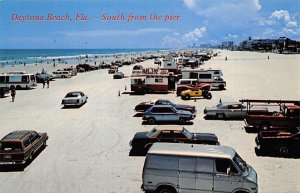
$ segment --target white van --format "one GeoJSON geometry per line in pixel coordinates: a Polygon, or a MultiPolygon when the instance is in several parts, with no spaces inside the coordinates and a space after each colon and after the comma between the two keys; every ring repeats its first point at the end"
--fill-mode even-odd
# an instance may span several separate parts
{"type": "Polygon", "coordinates": [[[70,72],[68,71],[56,71],[51,73],[53,74],[55,78],[71,78],[72,76],[70,72]]]}
{"type": "Polygon", "coordinates": [[[143,179],[142,190],[148,193],[154,192],[157,193],[215,193],[219,192],[226,193],[258,193],[257,172],[249,165],[237,154],[233,148],[225,146],[186,144],[155,143],[149,150],[145,161],[142,175],[143,179]]]}

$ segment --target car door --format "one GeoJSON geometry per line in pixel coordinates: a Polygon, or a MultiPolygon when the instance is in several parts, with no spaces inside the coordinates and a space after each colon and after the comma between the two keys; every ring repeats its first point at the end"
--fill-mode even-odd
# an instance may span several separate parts
{"type": "Polygon", "coordinates": [[[196,193],[213,193],[214,181],[214,159],[210,158],[197,158],[196,171],[196,177],[195,175],[196,181],[196,193]]]}
{"type": "Polygon", "coordinates": [[[175,109],[174,109],[170,107],[163,107],[161,108],[162,110],[162,119],[165,121],[178,121],[179,119],[179,117],[176,112],[175,109]]]}
{"type": "Polygon", "coordinates": [[[196,158],[194,157],[180,157],[179,160],[179,170],[178,174],[179,184],[179,193],[196,193],[196,177],[195,179],[196,173],[195,174],[196,166],[196,158]]]}
{"type": "Polygon", "coordinates": [[[217,193],[221,192],[224,193],[229,193],[233,192],[236,188],[243,187],[243,183],[242,178],[235,166],[230,159],[222,159],[217,158],[216,160],[215,158],[214,177],[214,192],[217,193]]]}
{"type": "Polygon", "coordinates": [[[163,109],[160,107],[154,107],[151,109],[151,113],[149,114],[147,114],[147,118],[153,117],[156,121],[164,121],[163,113],[163,109]]]}

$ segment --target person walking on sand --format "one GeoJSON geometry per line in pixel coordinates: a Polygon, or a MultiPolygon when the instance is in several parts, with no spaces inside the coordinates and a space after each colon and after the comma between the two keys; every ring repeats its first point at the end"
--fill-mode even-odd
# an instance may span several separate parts
{"type": "Polygon", "coordinates": [[[45,88],[45,79],[43,78],[42,80],[43,88],[45,88]]]}
{"type": "Polygon", "coordinates": [[[12,102],[14,102],[16,93],[16,90],[14,86],[11,87],[11,92],[12,102]]]}
{"type": "Polygon", "coordinates": [[[49,84],[50,82],[49,78],[46,79],[47,87],[48,88],[49,88],[49,84]]]}

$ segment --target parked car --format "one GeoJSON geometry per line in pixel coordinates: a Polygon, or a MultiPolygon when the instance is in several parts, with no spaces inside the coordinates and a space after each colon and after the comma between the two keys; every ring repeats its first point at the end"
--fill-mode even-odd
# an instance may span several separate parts
{"type": "Polygon", "coordinates": [[[154,63],[155,64],[161,64],[161,60],[159,58],[155,58],[154,63]]]}
{"type": "Polygon", "coordinates": [[[62,69],[65,71],[69,71],[71,74],[71,76],[76,76],[77,74],[77,69],[72,67],[70,67],[62,69]]]}
{"type": "Polygon", "coordinates": [[[76,68],[79,73],[80,70],[78,69],[82,68],[86,71],[84,72],[96,70],[96,67],[89,64],[78,64],[76,67],[76,68]]]}
{"type": "Polygon", "coordinates": [[[10,91],[9,87],[3,86],[5,87],[0,87],[0,96],[2,99],[5,95],[5,94],[9,93],[9,89],[10,91]]]}
{"type": "Polygon", "coordinates": [[[109,74],[113,74],[117,72],[118,72],[118,66],[113,66],[113,64],[110,68],[109,70],[108,68],[108,72],[109,74]]]}
{"type": "Polygon", "coordinates": [[[15,131],[10,133],[4,137],[0,140],[0,164],[3,165],[10,165],[30,163],[41,148],[46,147],[46,142],[48,139],[47,133],[38,133],[35,131],[26,130],[22,130],[20,131],[15,131]]]}
{"type": "Polygon", "coordinates": [[[206,99],[210,99],[212,98],[212,94],[209,91],[205,90],[200,90],[202,89],[196,90],[189,90],[191,89],[184,91],[180,92],[182,93],[180,94],[182,99],[184,100],[188,100],[192,97],[204,97],[206,99]]]}
{"type": "Polygon", "coordinates": [[[295,155],[299,155],[300,153],[299,146],[300,148],[300,129],[299,127],[292,130],[291,128],[289,131],[280,130],[268,131],[261,131],[257,136],[255,140],[256,144],[255,151],[257,155],[261,155],[273,153],[273,154],[278,155],[284,157],[295,155]]]}
{"type": "Polygon", "coordinates": [[[53,80],[54,78],[55,77],[51,74],[48,74],[48,73],[44,71],[45,72],[37,73],[36,74],[36,80],[39,84],[40,83],[46,80],[46,79],[53,80]]]}
{"type": "Polygon", "coordinates": [[[148,152],[144,163],[142,177],[142,190],[146,192],[165,193],[197,192],[214,193],[218,192],[229,193],[258,193],[258,178],[255,169],[246,163],[233,148],[225,146],[196,144],[188,144],[178,143],[174,144],[166,143],[155,143],[148,152]]]}
{"type": "Polygon", "coordinates": [[[135,106],[135,111],[144,112],[154,105],[170,105],[174,107],[179,110],[184,110],[189,111],[196,114],[197,111],[196,110],[195,106],[189,105],[179,104],[175,104],[168,100],[164,99],[154,99],[154,100],[146,102],[143,102],[135,106]]]}
{"type": "Polygon", "coordinates": [[[121,79],[125,77],[124,73],[120,72],[115,72],[115,74],[113,76],[114,79],[121,79]]]}
{"type": "Polygon", "coordinates": [[[146,155],[147,152],[152,145],[156,142],[180,143],[205,144],[214,145],[219,145],[218,137],[214,134],[210,133],[192,133],[185,128],[183,127],[173,127],[166,126],[162,127],[157,127],[152,129],[148,132],[137,132],[134,136],[134,137],[130,142],[131,149],[130,151],[130,155],[146,155]]]}
{"type": "Polygon", "coordinates": [[[174,107],[171,105],[155,105],[151,107],[144,113],[143,118],[143,120],[146,120],[149,124],[153,124],[157,122],[179,122],[180,124],[184,124],[188,121],[193,120],[196,116],[197,115],[190,112],[191,111],[178,110],[174,107]]]}
{"type": "Polygon", "coordinates": [[[81,106],[87,102],[88,96],[83,93],[84,92],[78,91],[72,91],[74,92],[70,92],[62,99],[62,103],[61,104],[65,106],[63,107],[70,106],[81,106]]]}
{"type": "Polygon", "coordinates": [[[206,118],[226,119],[239,119],[243,120],[249,112],[252,114],[256,113],[257,114],[261,113],[268,112],[268,108],[264,107],[251,107],[251,108],[247,110],[247,107],[243,104],[239,102],[225,102],[223,103],[221,102],[215,106],[209,107],[205,107],[204,111],[205,117],[206,118]]]}
{"type": "Polygon", "coordinates": [[[70,72],[68,71],[56,71],[51,73],[53,74],[55,78],[71,78],[72,76],[70,72]]]}
{"type": "Polygon", "coordinates": [[[205,83],[200,83],[196,85],[187,85],[181,84],[183,85],[177,85],[176,93],[178,97],[179,96],[180,96],[182,91],[190,90],[197,91],[200,89],[204,91],[204,90],[208,91],[211,90],[211,84],[205,83]]]}

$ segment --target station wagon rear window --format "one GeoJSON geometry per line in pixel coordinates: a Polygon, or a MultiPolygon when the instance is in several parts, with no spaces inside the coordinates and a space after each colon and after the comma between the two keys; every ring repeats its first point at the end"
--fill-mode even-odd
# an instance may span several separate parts
{"type": "Polygon", "coordinates": [[[0,150],[8,151],[15,150],[22,150],[22,146],[20,142],[4,142],[0,143],[0,150]]]}

